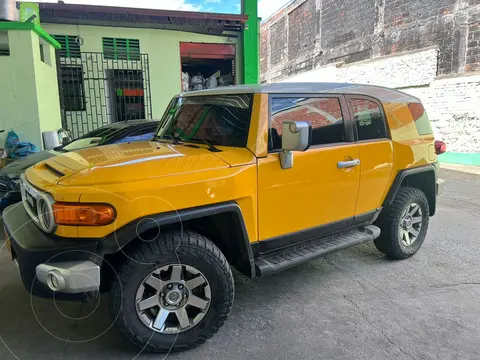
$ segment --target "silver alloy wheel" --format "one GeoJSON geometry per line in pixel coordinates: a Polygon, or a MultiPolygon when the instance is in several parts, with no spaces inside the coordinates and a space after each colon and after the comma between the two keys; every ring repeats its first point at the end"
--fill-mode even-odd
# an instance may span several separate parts
{"type": "Polygon", "coordinates": [[[400,221],[399,232],[399,238],[403,245],[408,247],[412,245],[417,239],[420,233],[422,225],[422,211],[420,206],[416,203],[411,203],[413,204],[408,205],[403,213],[400,221]]]}
{"type": "Polygon", "coordinates": [[[205,276],[198,270],[191,266],[176,264],[172,264],[156,269],[143,280],[136,293],[136,308],[137,314],[142,322],[153,331],[164,334],[176,334],[189,330],[195,326],[204,318],[208,311],[211,303],[211,288],[205,276]]]}

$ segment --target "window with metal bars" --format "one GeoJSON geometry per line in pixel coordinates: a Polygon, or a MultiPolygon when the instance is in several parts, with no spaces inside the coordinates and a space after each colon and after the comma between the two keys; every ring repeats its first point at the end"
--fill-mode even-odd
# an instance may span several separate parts
{"type": "Polygon", "coordinates": [[[103,38],[103,51],[105,59],[124,60],[140,60],[140,43],[138,39],[107,38],[103,38]]]}
{"type": "Polygon", "coordinates": [[[86,107],[84,83],[83,70],[83,66],[63,65],[59,68],[60,82],[60,98],[63,109],[67,111],[85,111],[86,107]]]}
{"type": "Polygon", "coordinates": [[[71,58],[81,58],[80,45],[76,36],[66,35],[51,35],[55,40],[60,43],[61,47],[60,52],[60,57],[71,58]]]}

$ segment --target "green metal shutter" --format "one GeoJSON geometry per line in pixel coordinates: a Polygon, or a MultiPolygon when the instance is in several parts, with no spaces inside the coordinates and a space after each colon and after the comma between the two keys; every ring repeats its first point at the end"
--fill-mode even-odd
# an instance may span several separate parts
{"type": "Polygon", "coordinates": [[[127,43],[128,43],[127,39],[122,39],[116,38],[118,39],[114,39],[116,47],[116,53],[117,59],[122,60],[128,60],[128,50],[127,43]]]}
{"type": "Polygon", "coordinates": [[[103,38],[103,49],[104,57],[107,59],[116,59],[116,52],[115,39],[111,38],[103,38]]]}
{"type": "Polygon", "coordinates": [[[124,60],[140,60],[140,44],[138,39],[107,38],[103,38],[103,50],[105,59],[124,60]]]}
{"type": "Polygon", "coordinates": [[[127,39],[127,51],[129,58],[129,60],[140,60],[140,45],[139,40],[131,39],[127,39]]]}
{"type": "Polygon", "coordinates": [[[60,57],[73,58],[81,58],[80,51],[80,46],[77,40],[77,36],[63,35],[52,35],[53,38],[60,43],[61,47],[60,52],[60,57]]]}

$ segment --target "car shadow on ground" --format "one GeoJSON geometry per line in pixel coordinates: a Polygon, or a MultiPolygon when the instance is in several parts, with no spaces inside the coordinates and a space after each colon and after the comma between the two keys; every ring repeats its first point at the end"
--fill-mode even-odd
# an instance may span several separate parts
{"type": "MultiPolygon", "coordinates": [[[[17,269],[8,257],[8,253],[3,249],[0,253],[1,278],[0,283],[0,338],[4,348],[0,345],[0,359],[19,359],[36,358],[41,354],[46,358],[55,359],[74,353],[79,357],[84,358],[104,354],[112,357],[133,358],[142,352],[123,338],[122,334],[117,330],[110,316],[107,296],[103,295],[97,299],[85,303],[56,301],[52,299],[43,299],[30,296],[23,287],[17,269]]],[[[282,273],[264,278],[249,279],[234,271],[236,287],[235,301],[231,315],[224,328],[230,329],[246,327],[246,319],[254,318],[260,320],[271,312],[272,303],[286,301],[293,301],[312,291],[311,283],[331,290],[339,286],[335,282],[341,278],[342,269],[327,257],[326,258],[308,263],[282,273]]],[[[385,258],[376,251],[372,245],[368,244],[343,252],[357,261],[384,262],[385,258]]],[[[342,280],[350,290],[363,291],[362,287],[354,278],[348,277],[342,280]]],[[[226,334],[222,328],[212,341],[220,341],[226,334]]],[[[187,353],[199,351],[193,349],[187,353]]]]}

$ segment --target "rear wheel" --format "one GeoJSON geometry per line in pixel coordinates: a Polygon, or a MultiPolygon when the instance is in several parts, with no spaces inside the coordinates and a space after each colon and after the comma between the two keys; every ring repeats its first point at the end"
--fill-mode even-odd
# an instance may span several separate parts
{"type": "Polygon", "coordinates": [[[401,187],[391,205],[383,209],[376,224],[381,228],[381,235],[374,242],[378,250],[390,257],[398,259],[404,259],[410,257],[416,253],[423,243],[427,232],[429,221],[429,205],[424,193],[418,189],[407,187],[401,187]]]}
{"type": "Polygon", "coordinates": [[[162,352],[185,350],[200,345],[215,334],[223,324],[229,313],[233,302],[234,286],[232,274],[227,261],[218,248],[210,241],[198,233],[190,232],[172,232],[164,235],[160,238],[149,243],[142,243],[130,256],[132,260],[127,260],[119,270],[119,275],[110,292],[110,305],[120,331],[136,345],[149,351],[162,352]]]}

